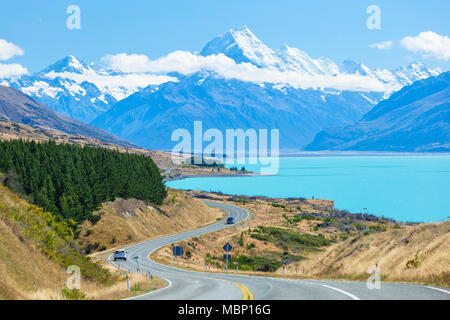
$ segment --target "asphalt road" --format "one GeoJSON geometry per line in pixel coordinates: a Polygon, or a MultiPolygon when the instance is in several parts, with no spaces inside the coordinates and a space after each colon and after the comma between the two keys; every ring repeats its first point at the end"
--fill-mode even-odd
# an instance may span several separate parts
{"type": "MultiPolygon", "coordinates": [[[[220,230],[231,226],[221,221],[205,227],[140,243],[127,248],[128,254],[128,261],[110,262],[126,270],[137,271],[138,266],[137,261],[132,257],[139,257],[138,261],[140,270],[162,278],[168,281],[169,285],[165,288],[132,298],[138,300],[261,300],[265,299],[272,300],[357,300],[374,299],[378,300],[387,299],[402,300],[406,299],[419,300],[450,300],[450,289],[413,284],[389,283],[381,283],[381,289],[368,289],[365,282],[361,282],[318,280],[295,280],[291,279],[238,275],[232,270],[227,274],[208,273],[185,270],[160,264],[151,260],[149,256],[152,252],[164,246],[204,234],[220,230]]],[[[204,202],[210,206],[220,208],[228,212],[238,223],[248,218],[247,210],[231,205],[209,201],[204,202]]]]}

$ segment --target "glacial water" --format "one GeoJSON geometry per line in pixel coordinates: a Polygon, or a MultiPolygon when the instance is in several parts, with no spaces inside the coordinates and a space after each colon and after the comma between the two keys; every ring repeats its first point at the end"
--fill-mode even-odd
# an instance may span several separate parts
{"type": "MultiPolygon", "coordinates": [[[[434,156],[421,156],[337,156],[315,157],[286,157],[280,159],[280,167],[277,175],[271,176],[223,177],[190,178],[166,182],[166,185],[173,188],[212,191],[220,191],[228,194],[261,195],[273,197],[302,197],[309,198],[313,197],[334,200],[336,208],[348,210],[352,212],[363,212],[396,219],[400,221],[419,222],[426,222],[445,221],[450,215],[450,155],[434,156]]],[[[260,168],[256,165],[251,166],[247,164],[246,168],[258,173],[260,168]]]]}

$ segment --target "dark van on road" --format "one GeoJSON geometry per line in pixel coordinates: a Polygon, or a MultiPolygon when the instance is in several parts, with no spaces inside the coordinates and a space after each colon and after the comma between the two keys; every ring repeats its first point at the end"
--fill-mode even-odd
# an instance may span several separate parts
{"type": "Polygon", "coordinates": [[[228,217],[226,221],[227,224],[234,224],[235,222],[234,218],[232,217],[228,217]]]}

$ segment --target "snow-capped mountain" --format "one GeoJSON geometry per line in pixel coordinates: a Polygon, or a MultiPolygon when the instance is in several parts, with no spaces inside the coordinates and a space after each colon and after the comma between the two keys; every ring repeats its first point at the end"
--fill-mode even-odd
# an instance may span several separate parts
{"type": "Polygon", "coordinates": [[[329,58],[321,57],[315,59],[311,57],[305,52],[299,49],[291,47],[285,44],[279,49],[275,51],[266,46],[263,42],[254,35],[248,27],[245,26],[240,28],[230,30],[224,34],[215,38],[206,45],[200,53],[203,56],[214,54],[224,54],[238,63],[247,62],[262,68],[284,72],[287,71],[297,72],[305,75],[314,76],[322,75],[335,76],[342,74],[350,74],[366,76],[388,85],[388,94],[414,82],[431,76],[435,76],[443,72],[439,69],[431,70],[422,63],[414,62],[407,66],[396,69],[392,71],[378,68],[373,70],[363,64],[348,60],[344,61],[340,66],[329,58]]]}
{"type": "Polygon", "coordinates": [[[207,56],[214,54],[224,54],[232,59],[237,63],[249,62],[263,68],[275,68],[279,60],[273,50],[268,47],[259,39],[245,26],[240,28],[230,30],[224,34],[215,38],[211,41],[201,50],[200,55],[207,56]]]}
{"type": "Polygon", "coordinates": [[[302,72],[311,75],[328,75],[333,76],[337,75],[339,71],[339,67],[331,60],[327,58],[322,57],[317,59],[312,59],[309,55],[302,51],[296,48],[290,47],[286,44],[276,51],[276,55],[279,57],[280,61],[279,65],[281,71],[293,71],[302,72]]]}
{"type": "Polygon", "coordinates": [[[408,65],[396,69],[392,71],[378,68],[373,70],[361,63],[357,63],[350,60],[345,60],[342,64],[339,70],[341,73],[350,74],[359,74],[379,81],[383,83],[388,84],[391,89],[386,92],[385,97],[386,98],[394,91],[400,90],[403,86],[409,85],[416,81],[439,75],[442,71],[439,69],[431,69],[422,63],[418,62],[414,62],[408,65]]]}
{"type": "Polygon", "coordinates": [[[87,65],[84,62],[80,61],[73,56],[70,55],[58,61],[39,72],[38,74],[43,76],[51,72],[60,73],[66,72],[80,74],[85,74],[89,73],[92,69],[87,65]]]}
{"type": "Polygon", "coordinates": [[[338,66],[330,60],[325,58],[313,59],[307,54],[299,49],[290,47],[286,45],[275,51],[268,47],[259,39],[255,36],[247,26],[230,30],[224,34],[215,38],[206,45],[199,55],[206,56],[213,54],[223,54],[234,60],[237,64],[244,62],[251,63],[261,68],[280,71],[294,71],[309,75],[336,75],[339,70],[338,66]]]}
{"type": "Polygon", "coordinates": [[[13,87],[33,97],[58,112],[75,119],[88,123],[111,107],[114,103],[155,82],[160,83],[167,81],[165,76],[157,76],[146,74],[139,75],[123,74],[102,68],[93,64],[87,64],[70,55],[60,60],[37,73],[3,80],[0,84],[13,87]]]}

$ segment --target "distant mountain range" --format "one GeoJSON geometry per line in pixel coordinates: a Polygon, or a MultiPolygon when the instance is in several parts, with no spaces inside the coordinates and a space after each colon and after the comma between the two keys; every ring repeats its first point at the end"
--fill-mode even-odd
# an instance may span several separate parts
{"type": "Polygon", "coordinates": [[[283,150],[297,150],[310,141],[322,128],[332,126],[337,123],[348,124],[355,122],[374,105],[368,100],[376,100],[380,98],[377,94],[344,92],[340,93],[325,93],[318,90],[304,90],[287,87],[281,90],[267,85],[259,85],[241,81],[220,79],[207,75],[195,74],[176,83],[170,82],[155,88],[149,87],[119,102],[91,123],[95,126],[108,130],[116,135],[150,149],[170,150],[174,144],[171,140],[171,134],[175,129],[182,128],[193,132],[193,122],[200,119],[203,123],[203,129],[216,128],[225,133],[226,129],[240,128],[244,129],[255,128],[280,129],[280,145],[283,150]]]}
{"type": "MultiPolygon", "coordinates": [[[[171,132],[179,127],[192,131],[194,120],[202,120],[204,129],[217,128],[223,132],[228,128],[258,128],[280,129],[280,148],[287,152],[301,149],[313,139],[316,134],[325,128],[353,124],[382,99],[386,92],[372,92],[342,91],[334,89],[304,89],[282,84],[245,82],[237,79],[224,79],[211,72],[202,72],[181,78],[176,82],[170,82],[155,86],[151,86],[119,102],[92,122],[92,124],[145,147],[159,149],[169,149],[174,145],[170,140],[171,132]]],[[[417,79],[424,78],[437,73],[419,64],[413,64],[394,73],[380,70],[371,71],[364,65],[346,62],[342,68],[329,59],[321,58],[314,60],[300,50],[286,46],[276,52],[263,44],[247,27],[234,29],[208,43],[199,54],[204,56],[224,54],[238,63],[248,63],[267,70],[290,71],[311,76],[326,75],[333,77],[340,73],[365,74],[375,77],[383,76],[383,82],[391,81],[392,87],[400,87],[405,83],[411,83],[417,79]]]]}
{"type": "Polygon", "coordinates": [[[341,128],[333,128],[325,129],[316,136],[313,142],[306,147],[307,150],[345,150],[378,151],[430,152],[450,152],[450,72],[446,72],[438,76],[418,81],[411,85],[407,86],[380,103],[371,110],[359,121],[355,124],[341,128]]]}
{"type": "Polygon", "coordinates": [[[245,26],[237,29],[230,30],[223,35],[217,37],[208,43],[199,54],[204,56],[223,53],[238,63],[246,62],[253,64],[261,68],[265,68],[270,70],[287,71],[293,71],[303,74],[312,76],[323,75],[335,76],[341,74],[357,74],[381,81],[383,83],[389,84],[392,90],[396,90],[415,81],[440,74],[441,70],[439,69],[434,70],[427,67],[422,63],[414,62],[407,66],[396,69],[392,71],[384,69],[379,69],[372,70],[363,64],[348,60],[344,61],[341,66],[337,64],[330,59],[322,57],[315,60],[302,50],[285,45],[275,51],[266,46],[263,42],[254,35],[248,27],[245,26]]]}
{"type": "Polygon", "coordinates": [[[0,120],[7,120],[13,122],[21,123],[36,128],[40,128],[45,130],[52,129],[74,135],[80,135],[94,138],[103,141],[124,146],[132,146],[134,145],[100,129],[62,115],[49,108],[31,97],[13,88],[0,85],[0,120]]]}
{"type": "Polygon", "coordinates": [[[269,48],[246,27],[231,30],[209,42],[197,55],[203,57],[214,55],[224,55],[238,64],[245,64],[270,73],[277,72],[303,77],[321,77],[333,80],[347,75],[362,76],[364,80],[380,83],[386,87],[385,91],[343,90],[327,86],[327,82],[318,86],[297,86],[281,81],[247,81],[240,78],[226,78],[210,70],[206,70],[186,75],[175,73],[165,74],[143,73],[135,74],[119,72],[94,64],[86,64],[71,55],[35,74],[0,80],[0,84],[11,86],[33,97],[54,110],[72,118],[97,126],[122,138],[151,149],[171,149],[174,143],[170,141],[171,132],[178,128],[192,129],[194,120],[202,120],[204,128],[217,128],[223,130],[230,128],[276,128],[280,129],[280,142],[282,150],[300,150],[313,140],[316,134],[324,129],[352,125],[384,98],[388,97],[397,90],[418,80],[438,75],[441,70],[433,70],[420,63],[414,63],[394,70],[370,69],[363,64],[348,60],[339,65],[327,58],[314,59],[301,50],[285,45],[276,51],[269,48]]]}

